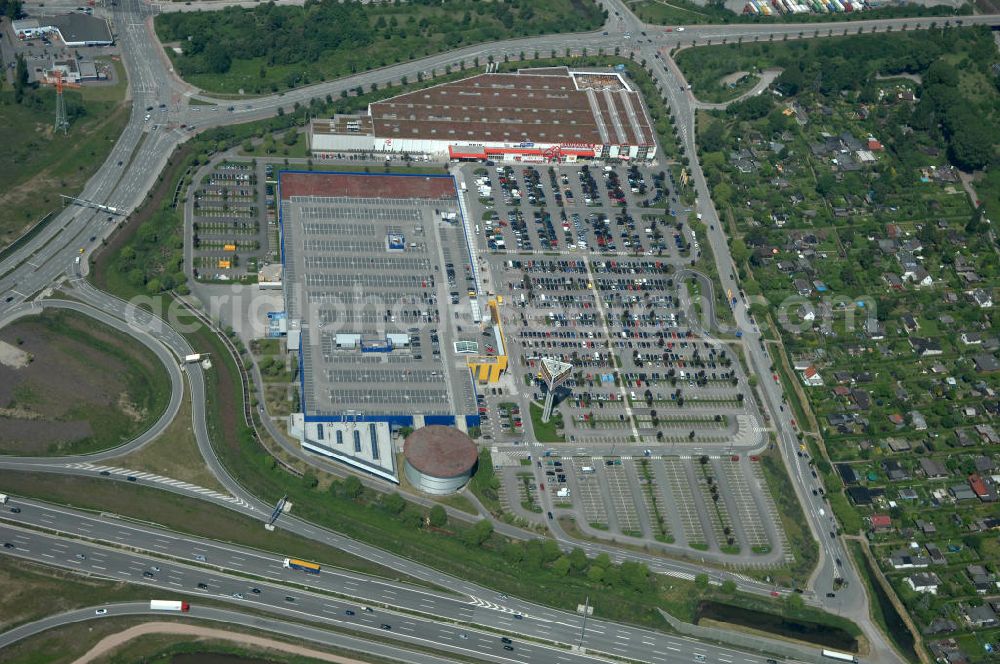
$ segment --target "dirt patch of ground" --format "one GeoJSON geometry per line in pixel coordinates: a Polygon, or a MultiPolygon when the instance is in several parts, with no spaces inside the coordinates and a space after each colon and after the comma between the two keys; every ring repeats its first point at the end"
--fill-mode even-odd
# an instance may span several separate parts
{"type": "Polygon", "coordinates": [[[28,365],[30,359],[30,355],[16,346],[4,341],[0,341],[0,364],[11,369],[19,369],[28,365]]]}
{"type": "Polygon", "coordinates": [[[27,365],[16,369],[0,363],[0,453],[23,454],[81,453],[123,443],[138,433],[162,412],[169,399],[169,379],[153,353],[130,338],[82,315],[68,312],[46,312],[41,315],[19,320],[0,331],[0,341],[17,344],[17,349],[29,358],[27,365]]]}
{"type": "Polygon", "coordinates": [[[80,658],[74,660],[73,664],[88,664],[97,660],[123,644],[138,637],[150,634],[169,634],[194,638],[191,640],[204,640],[208,639],[234,642],[244,646],[292,653],[300,656],[337,664],[366,664],[363,660],[332,654],[317,650],[262,637],[187,624],[163,622],[151,622],[129,628],[119,633],[104,638],[80,658]]]}

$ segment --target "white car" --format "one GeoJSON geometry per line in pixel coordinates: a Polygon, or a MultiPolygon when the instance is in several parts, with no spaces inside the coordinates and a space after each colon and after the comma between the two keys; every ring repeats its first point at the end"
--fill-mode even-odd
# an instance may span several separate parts
{"type": "Polygon", "coordinates": [[[681,32],[682,32],[686,29],[684,28],[686,27],[680,26],[676,28],[676,31],[681,32]]]}
{"type": "Polygon", "coordinates": [[[109,611],[105,608],[100,608],[95,610],[95,615],[106,615],[109,611]]]}

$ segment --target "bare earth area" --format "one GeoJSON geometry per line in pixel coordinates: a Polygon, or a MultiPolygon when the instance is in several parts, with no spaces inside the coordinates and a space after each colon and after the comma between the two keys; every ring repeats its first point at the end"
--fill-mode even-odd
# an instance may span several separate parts
{"type": "Polygon", "coordinates": [[[0,453],[36,455],[92,451],[117,444],[138,432],[146,421],[154,415],[150,407],[160,408],[151,395],[156,378],[165,385],[163,370],[152,353],[112,329],[78,315],[47,314],[19,320],[0,330],[0,453]]]}
{"type": "Polygon", "coordinates": [[[335,655],[271,639],[193,625],[162,622],[152,622],[129,628],[117,634],[106,637],[100,641],[83,656],[75,660],[72,664],[87,664],[94,661],[134,638],[150,634],[171,634],[188,637],[196,637],[196,640],[208,639],[230,641],[246,647],[260,648],[266,650],[277,650],[336,664],[366,664],[361,660],[335,655]]]}

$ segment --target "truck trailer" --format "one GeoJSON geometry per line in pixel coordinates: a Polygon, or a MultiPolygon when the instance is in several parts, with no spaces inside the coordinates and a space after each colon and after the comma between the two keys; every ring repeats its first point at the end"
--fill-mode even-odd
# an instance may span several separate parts
{"type": "Polygon", "coordinates": [[[182,601],[162,600],[150,600],[150,610],[163,611],[188,612],[190,607],[188,603],[182,601]]]}

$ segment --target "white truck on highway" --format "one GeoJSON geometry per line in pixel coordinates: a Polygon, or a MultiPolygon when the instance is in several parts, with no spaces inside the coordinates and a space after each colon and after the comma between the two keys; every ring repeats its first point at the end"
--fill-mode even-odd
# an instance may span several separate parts
{"type": "Polygon", "coordinates": [[[190,607],[187,602],[166,600],[150,600],[150,610],[163,611],[188,612],[190,607]]]}
{"type": "Polygon", "coordinates": [[[189,354],[184,357],[184,363],[196,363],[201,361],[203,354],[189,354]]]}

